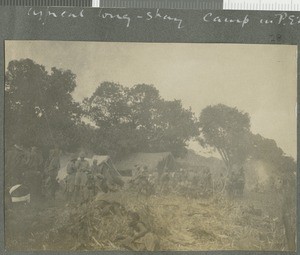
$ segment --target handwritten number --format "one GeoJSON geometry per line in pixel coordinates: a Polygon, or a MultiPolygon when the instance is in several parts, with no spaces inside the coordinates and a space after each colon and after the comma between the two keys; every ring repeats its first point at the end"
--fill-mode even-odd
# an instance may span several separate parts
{"type": "Polygon", "coordinates": [[[271,34],[270,36],[269,34],[270,40],[270,42],[273,43],[280,43],[282,38],[282,35],[280,34],[271,34]]]}
{"type": "Polygon", "coordinates": [[[277,34],[277,40],[280,41],[281,41],[282,36],[280,35],[282,34],[277,34]]]}
{"type": "Polygon", "coordinates": [[[276,41],[274,35],[275,34],[268,35],[270,36],[270,41],[271,43],[275,43],[276,41]]]}

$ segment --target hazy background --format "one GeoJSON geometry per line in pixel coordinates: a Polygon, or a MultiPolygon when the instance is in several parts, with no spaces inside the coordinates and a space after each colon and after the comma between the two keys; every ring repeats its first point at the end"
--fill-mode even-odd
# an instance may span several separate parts
{"type": "MultiPolygon", "coordinates": [[[[275,139],[277,143],[287,154],[296,158],[297,150],[296,146],[297,128],[296,112],[297,78],[297,46],[274,45],[210,44],[130,43],[34,41],[5,41],[5,56],[6,64],[13,59],[29,58],[40,64],[45,65],[48,71],[53,66],[60,68],[72,70],[77,76],[77,87],[73,93],[74,99],[80,101],[85,97],[90,96],[102,81],[113,81],[129,87],[139,83],[153,84],[160,92],[162,97],[166,99],[181,99],[184,107],[191,107],[198,117],[202,109],[209,105],[221,103],[238,108],[250,114],[253,133],[259,133],[265,137],[275,139]]],[[[189,146],[199,152],[200,148],[194,141],[189,146]]]]}

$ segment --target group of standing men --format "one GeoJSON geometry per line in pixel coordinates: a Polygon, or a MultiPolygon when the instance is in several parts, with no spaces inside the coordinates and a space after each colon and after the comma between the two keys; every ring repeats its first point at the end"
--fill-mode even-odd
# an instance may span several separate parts
{"type": "Polygon", "coordinates": [[[9,188],[21,184],[28,187],[31,197],[31,201],[36,201],[46,196],[53,199],[55,198],[55,193],[58,186],[57,177],[58,172],[60,168],[60,150],[57,148],[50,150],[47,160],[44,160],[42,153],[38,148],[34,146],[29,149],[26,149],[19,145],[15,144],[10,151],[7,152],[5,156],[5,173],[6,187],[9,188]]]}
{"type": "Polygon", "coordinates": [[[90,166],[89,162],[85,158],[85,153],[81,152],[79,155],[79,159],[74,153],[71,157],[67,165],[67,175],[65,179],[66,183],[66,193],[67,199],[69,203],[76,202],[82,202],[87,201],[94,197],[99,190],[106,193],[109,191],[115,191],[116,189],[124,184],[120,177],[113,174],[107,162],[101,163],[95,158],[90,166]]]}
{"type": "Polygon", "coordinates": [[[88,194],[88,183],[90,168],[89,162],[85,159],[85,156],[83,152],[81,152],[78,160],[78,157],[74,154],[71,158],[67,166],[66,188],[67,196],[67,200],[70,202],[74,202],[79,200],[80,199],[85,199],[88,194]]]}

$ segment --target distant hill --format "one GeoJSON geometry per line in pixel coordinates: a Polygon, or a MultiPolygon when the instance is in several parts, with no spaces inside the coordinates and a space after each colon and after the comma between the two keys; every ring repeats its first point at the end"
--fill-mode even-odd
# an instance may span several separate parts
{"type": "Polygon", "coordinates": [[[225,166],[222,160],[219,159],[214,157],[205,157],[198,154],[193,150],[189,149],[187,153],[184,157],[180,158],[177,158],[176,161],[182,168],[193,169],[199,168],[200,169],[204,167],[209,167],[210,170],[213,175],[219,175],[222,171],[224,174],[224,170],[225,166]]]}

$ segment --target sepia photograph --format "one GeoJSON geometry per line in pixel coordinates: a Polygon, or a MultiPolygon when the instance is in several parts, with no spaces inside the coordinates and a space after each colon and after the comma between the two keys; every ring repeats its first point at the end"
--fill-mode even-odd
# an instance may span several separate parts
{"type": "Polygon", "coordinates": [[[297,46],[283,45],[193,43],[158,43],[6,40],[5,45],[5,122],[5,250],[16,251],[216,251],[234,250],[257,251],[296,251],[297,93],[297,46]]]}

